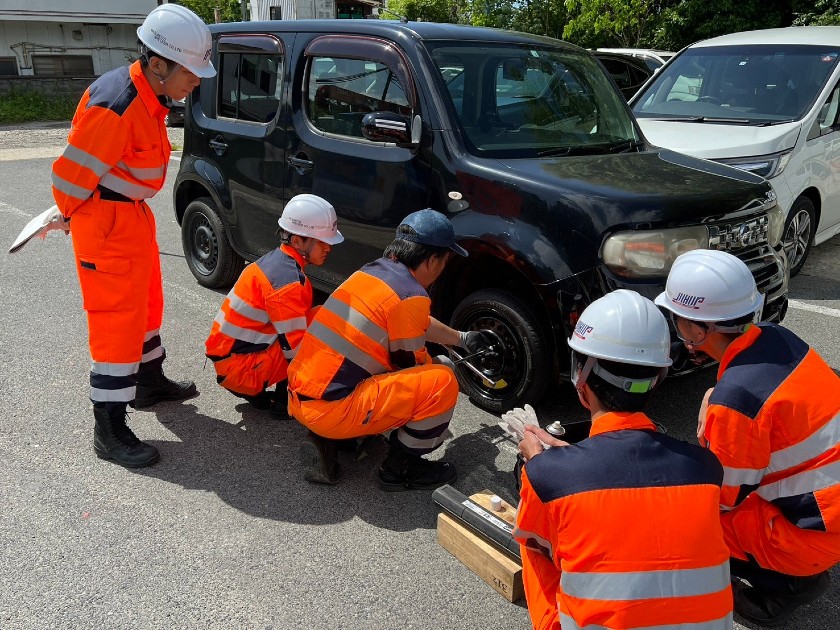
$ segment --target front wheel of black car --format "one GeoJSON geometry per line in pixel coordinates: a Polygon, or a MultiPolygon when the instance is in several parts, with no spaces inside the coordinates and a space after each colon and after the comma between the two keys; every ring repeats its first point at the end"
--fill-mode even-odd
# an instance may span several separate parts
{"type": "Polygon", "coordinates": [[[543,396],[552,376],[552,364],[550,352],[546,339],[538,320],[524,303],[512,294],[496,289],[476,291],[464,299],[457,307],[452,317],[452,326],[458,330],[491,330],[499,340],[489,352],[470,360],[481,373],[483,378],[461,365],[456,366],[457,375],[463,390],[475,404],[489,411],[498,413],[528,402],[535,403],[543,396]]]}
{"type": "Polygon", "coordinates": [[[788,214],[783,239],[783,245],[787,258],[791,278],[798,274],[804,265],[812,246],[816,227],[815,216],[815,210],[812,202],[805,197],[799,197],[795,201],[788,214]]]}
{"type": "Polygon", "coordinates": [[[225,228],[218,211],[212,199],[205,197],[194,200],[187,206],[182,222],[182,244],[188,266],[200,285],[209,288],[224,288],[234,284],[244,265],[244,261],[235,251],[228,240],[225,228]]]}

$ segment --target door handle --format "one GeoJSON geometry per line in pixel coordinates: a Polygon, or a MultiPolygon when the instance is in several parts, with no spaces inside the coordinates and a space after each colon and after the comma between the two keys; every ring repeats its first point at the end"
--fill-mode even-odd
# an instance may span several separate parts
{"type": "Polygon", "coordinates": [[[228,144],[224,140],[223,136],[218,136],[215,138],[210,140],[208,144],[219,156],[225,153],[228,148],[228,144]]]}
{"type": "Polygon", "coordinates": [[[313,168],[314,164],[312,161],[301,157],[292,156],[288,158],[288,164],[294,168],[299,175],[304,175],[305,173],[313,168]]]}

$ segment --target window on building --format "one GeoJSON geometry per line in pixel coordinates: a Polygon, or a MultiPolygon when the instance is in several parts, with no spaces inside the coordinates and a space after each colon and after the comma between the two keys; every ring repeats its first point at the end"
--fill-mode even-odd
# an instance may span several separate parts
{"type": "Polygon", "coordinates": [[[269,20],[282,20],[282,8],[278,6],[269,7],[269,20]]]}
{"type": "Polygon", "coordinates": [[[16,57],[0,57],[0,76],[17,76],[18,74],[16,61],[16,57]]]}
{"type": "Polygon", "coordinates": [[[88,76],[94,76],[93,61],[91,56],[55,55],[32,55],[34,76],[88,76]]]}
{"type": "Polygon", "coordinates": [[[272,121],[278,111],[282,86],[282,58],[279,54],[235,53],[225,53],[221,55],[219,110],[218,116],[254,122],[265,123],[272,121]]]}
{"type": "Polygon", "coordinates": [[[366,16],[365,5],[345,3],[337,3],[337,17],[341,19],[364,19],[366,16]]]}

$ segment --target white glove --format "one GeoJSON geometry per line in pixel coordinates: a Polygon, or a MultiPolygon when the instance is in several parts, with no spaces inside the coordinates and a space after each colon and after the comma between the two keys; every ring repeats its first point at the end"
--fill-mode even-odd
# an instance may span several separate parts
{"type": "Polygon", "coordinates": [[[518,441],[524,440],[525,430],[525,426],[532,425],[539,427],[538,419],[535,410],[527,403],[524,408],[515,408],[501,415],[502,422],[498,423],[505,433],[518,441]]]}

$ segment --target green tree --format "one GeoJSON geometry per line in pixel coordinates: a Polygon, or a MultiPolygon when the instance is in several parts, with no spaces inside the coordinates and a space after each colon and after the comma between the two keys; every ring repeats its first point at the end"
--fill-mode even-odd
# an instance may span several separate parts
{"type": "Polygon", "coordinates": [[[568,19],[563,32],[564,38],[583,46],[594,47],[606,44],[618,45],[624,47],[642,47],[651,39],[666,6],[674,3],[667,0],[565,0],[565,6],[568,11],[568,19]]]}
{"type": "Polygon", "coordinates": [[[658,47],[673,50],[678,50],[685,46],[700,40],[725,34],[743,31],[790,26],[793,21],[793,2],[789,0],[778,0],[772,3],[765,0],[681,0],[664,10],[652,43],[658,47]]]}
{"type": "Polygon", "coordinates": [[[794,22],[795,25],[840,25],[840,0],[818,0],[811,6],[805,6],[806,3],[799,3],[803,5],[797,12],[794,22]]]}
{"type": "Polygon", "coordinates": [[[388,12],[380,11],[380,19],[396,19],[395,14],[406,18],[411,21],[423,20],[424,21],[444,23],[458,23],[460,15],[459,3],[448,0],[390,0],[388,4],[388,12]]]}
{"type": "Polygon", "coordinates": [[[240,21],[242,16],[241,11],[241,4],[240,0],[179,0],[178,4],[180,4],[196,13],[206,23],[211,24],[215,22],[214,13],[214,8],[220,8],[221,22],[229,22],[240,21]]]}

